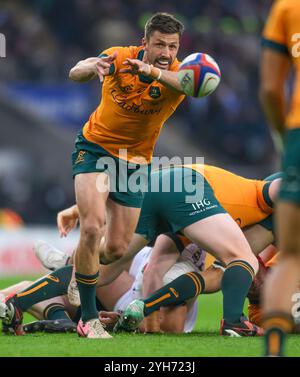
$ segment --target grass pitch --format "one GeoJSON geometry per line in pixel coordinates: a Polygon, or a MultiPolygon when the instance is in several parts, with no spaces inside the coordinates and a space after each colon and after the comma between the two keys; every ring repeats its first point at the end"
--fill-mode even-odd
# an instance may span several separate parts
{"type": "MultiPolygon", "coordinates": [[[[263,342],[262,338],[232,338],[219,336],[219,325],[222,312],[222,294],[202,295],[199,299],[199,311],[197,324],[193,333],[180,335],[160,334],[151,335],[147,334],[116,334],[113,339],[102,341],[79,338],[76,334],[30,334],[18,337],[0,334],[0,356],[30,356],[34,357],[41,356],[69,357],[88,356],[97,357],[101,356],[110,357],[170,357],[229,356],[236,357],[261,356],[262,352],[263,342]]],[[[300,356],[300,341],[299,336],[290,336],[287,349],[287,356],[300,356]]],[[[0,280],[0,289],[20,281],[21,277],[0,280]]],[[[25,323],[34,319],[26,314],[24,319],[25,323]]]]}

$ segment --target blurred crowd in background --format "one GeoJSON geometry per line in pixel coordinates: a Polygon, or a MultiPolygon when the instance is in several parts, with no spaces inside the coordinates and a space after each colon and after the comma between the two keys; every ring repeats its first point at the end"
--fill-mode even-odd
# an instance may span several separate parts
{"type": "MultiPolygon", "coordinates": [[[[68,86],[68,72],[76,62],[87,57],[96,56],[105,48],[120,45],[140,45],[145,21],[156,11],[166,11],[175,15],[185,24],[185,32],[182,38],[179,56],[180,60],[195,51],[208,53],[215,58],[221,68],[222,78],[221,84],[214,94],[202,100],[189,98],[178,109],[174,117],[183,127],[185,138],[195,145],[204,146],[217,162],[224,160],[233,165],[239,163],[246,166],[265,165],[267,174],[273,160],[274,150],[269,131],[258,100],[260,36],[271,0],[174,0],[170,1],[152,0],[31,0],[17,1],[1,1],[0,14],[0,32],[5,35],[7,43],[7,57],[0,60],[0,82],[6,93],[13,93],[11,98],[21,98],[17,102],[22,102],[24,96],[31,99],[26,102],[26,107],[41,107],[41,116],[51,117],[51,113],[56,111],[49,94],[56,84],[54,95],[62,106],[63,117],[58,121],[73,132],[73,140],[82,123],[94,109],[99,99],[99,83],[85,84],[83,92],[67,95],[76,102],[64,102],[60,85],[68,86]],[[33,93],[38,86],[36,97],[45,99],[42,106],[36,106],[33,93]],[[80,111],[75,119],[68,113],[80,111]]],[[[14,200],[9,194],[14,184],[1,174],[1,153],[0,149],[0,207],[11,207],[19,212],[27,223],[33,222],[52,223],[57,210],[73,201],[72,194],[66,194],[53,182],[35,186],[21,204],[14,200]],[[35,209],[33,195],[40,204],[35,209]]],[[[1,125],[1,133],[6,131],[1,125]]]]}

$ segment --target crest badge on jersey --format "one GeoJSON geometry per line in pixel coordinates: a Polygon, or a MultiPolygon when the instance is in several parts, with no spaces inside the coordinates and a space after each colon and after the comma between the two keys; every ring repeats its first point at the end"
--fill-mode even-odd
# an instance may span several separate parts
{"type": "Polygon", "coordinates": [[[151,86],[150,88],[149,95],[151,98],[156,99],[160,97],[161,96],[161,92],[159,87],[157,86],[151,86]]]}
{"type": "Polygon", "coordinates": [[[84,161],[84,156],[86,153],[86,151],[79,151],[79,152],[76,159],[75,164],[76,164],[80,163],[84,161]]]}

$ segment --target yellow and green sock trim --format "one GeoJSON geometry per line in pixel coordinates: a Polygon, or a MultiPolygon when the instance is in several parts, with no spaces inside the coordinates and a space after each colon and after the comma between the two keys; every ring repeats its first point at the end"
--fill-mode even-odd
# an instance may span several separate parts
{"type": "Polygon", "coordinates": [[[185,303],[189,299],[191,299],[197,296],[203,292],[205,288],[205,283],[203,278],[200,273],[196,272],[190,272],[180,276],[174,280],[170,283],[158,290],[148,298],[143,300],[145,304],[144,311],[145,316],[149,315],[163,306],[175,305],[179,305],[185,303]]]}
{"type": "Polygon", "coordinates": [[[243,316],[243,308],[245,299],[248,293],[250,287],[255,276],[255,273],[251,265],[247,262],[243,260],[234,260],[228,264],[223,276],[221,285],[222,289],[223,297],[223,318],[228,322],[232,323],[236,323],[240,321],[240,317],[243,316]]]}

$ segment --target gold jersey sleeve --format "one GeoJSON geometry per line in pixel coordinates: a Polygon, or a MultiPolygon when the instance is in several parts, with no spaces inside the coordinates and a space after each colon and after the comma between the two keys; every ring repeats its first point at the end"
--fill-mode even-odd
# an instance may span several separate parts
{"type": "Polygon", "coordinates": [[[287,54],[292,60],[295,71],[295,78],[292,98],[286,121],[287,128],[296,128],[300,127],[300,0],[276,0],[272,6],[263,31],[262,44],[264,48],[270,48],[280,53],[287,54]]]}
{"type": "Polygon", "coordinates": [[[203,175],[211,187],[216,198],[222,206],[241,228],[258,223],[271,214],[273,210],[266,202],[263,195],[263,189],[267,182],[258,180],[248,179],[235,174],[223,169],[214,166],[197,164],[185,165],[197,171],[203,175]]]}
{"type": "MultiPolygon", "coordinates": [[[[169,89],[157,81],[145,76],[119,72],[125,67],[123,63],[128,58],[143,60],[144,52],[143,47],[129,46],[127,47],[115,47],[105,50],[102,54],[109,55],[117,50],[117,56],[110,69],[110,74],[105,77],[102,87],[102,96],[100,104],[90,117],[83,129],[83,134],[86,139],[99,145],[113,155],[122,159],[145,164],[150,162],[155,144],[163,125],[185,97],[180,93],[169,89]]],[[[176,59],[170,67],[170,71],[178,71],[179,63],[176,59]]]]}

